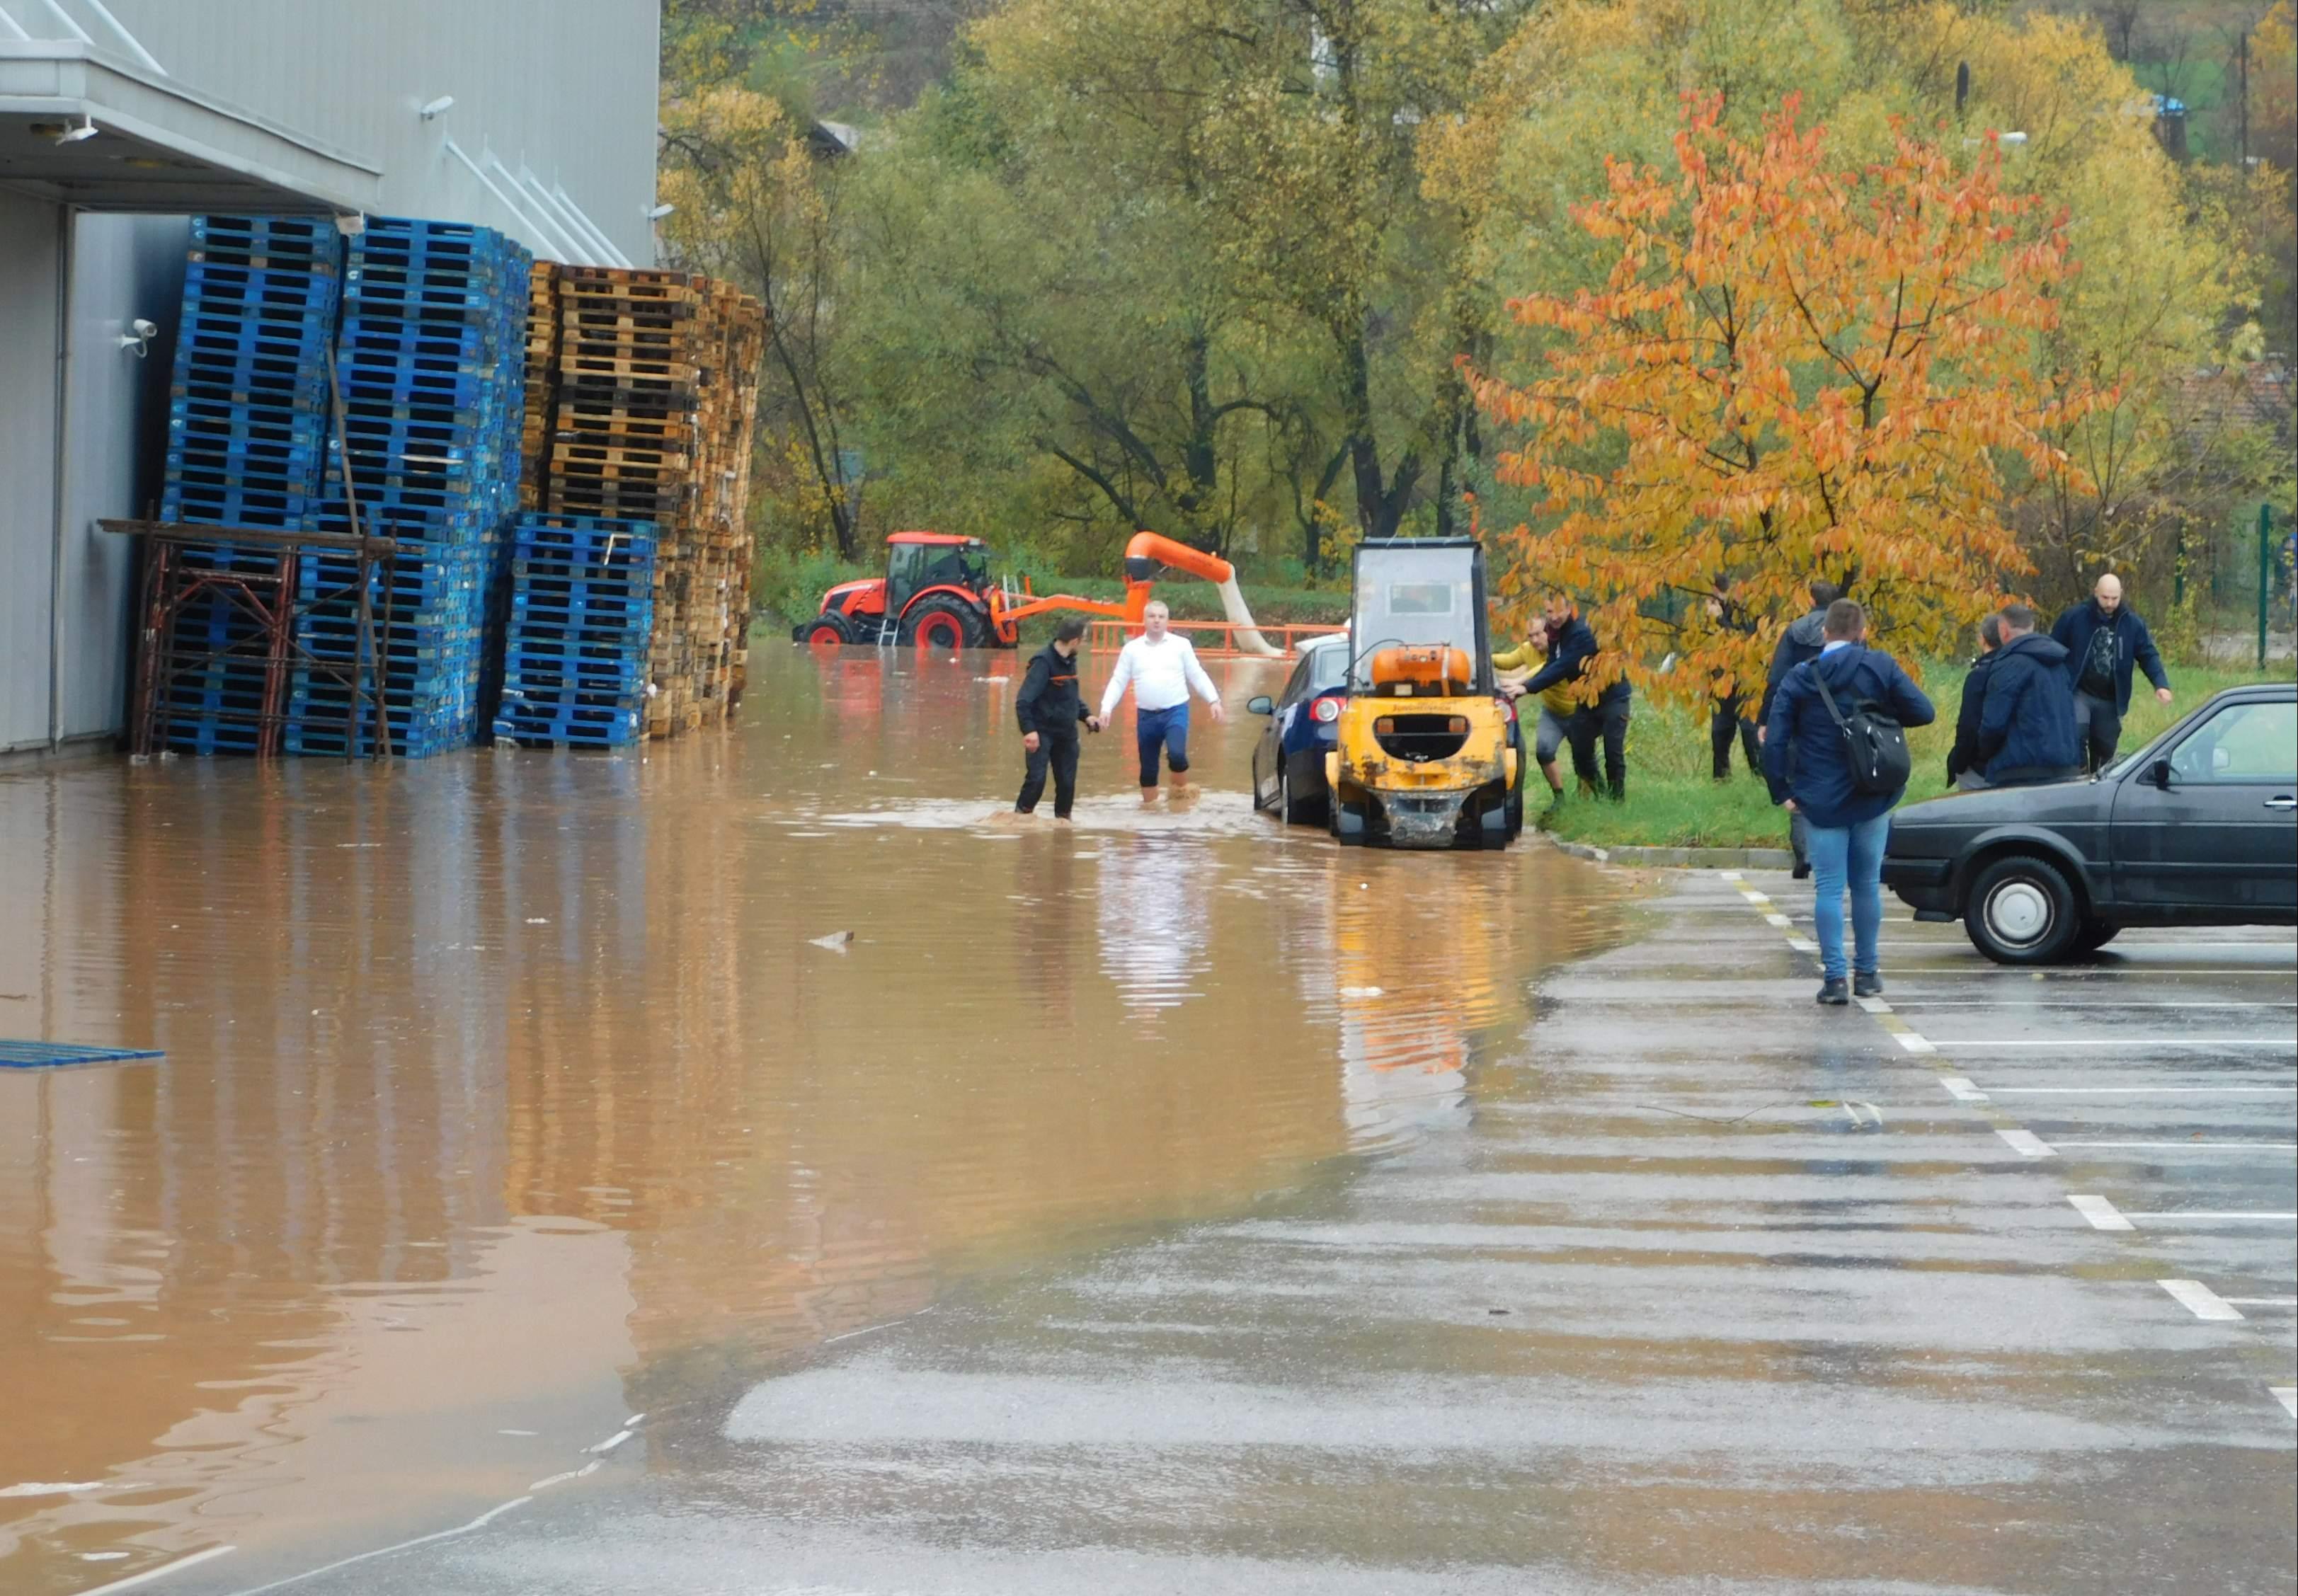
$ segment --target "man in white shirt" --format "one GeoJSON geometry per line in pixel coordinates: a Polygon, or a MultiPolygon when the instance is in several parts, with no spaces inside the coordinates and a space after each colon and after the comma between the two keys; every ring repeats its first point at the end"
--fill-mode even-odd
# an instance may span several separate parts
{"type": "Polygon", "coordinates": [[[1188,639],[1169,630],[1170,613],[1164,603],[1153,601],[1144,610],[1144,634],[1125,644],[1103,696],[1094,728],[1109,720],[1129,684],[1135,695],[1143,804],[1153,804],[1158,797],[1160,753],[1171,771],[1175,801],[1187,795],[1187,737],[1192,689],[1207,702],[1211,717],[1217,724],[1226,718],[1217,688],[1202,667],[1188,639]]]}

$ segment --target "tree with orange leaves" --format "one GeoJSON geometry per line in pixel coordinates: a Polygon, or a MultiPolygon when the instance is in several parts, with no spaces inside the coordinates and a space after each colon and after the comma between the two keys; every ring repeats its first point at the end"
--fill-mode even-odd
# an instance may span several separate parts
{"type": "Polygon", "coordinates": [[[2061,286],[2072,274],[2063,218],[2038,216],[2035,200],[2006,192],[1991,139],[1967,169],[1897,126],[1893,156],[1859,171],[1830,167],[1823,128],[1800,129],[1792,95],[1749,143],[1723,128],[1721,97],[1687,98],[1675,144],[1678,174],[1608,162],[1608,193],[1575,209],[1575,220],[1615,256],[1601,289],[1511,299],[1510,316],[1544,341],[1547,372],[1523,384],[1472,372],[1476,402],[1500,424],[1531,429],[1523,448],[1501,455],[1498,477],[1535,493],[1537,522],[1498,537],[1502,605],[1522,611],[1549,585],[1576,592],[1608,646],[1589,679],[1632,679],[1680,702],[1759,687],[1777,629],[1803,610],[1802,588],[1816,575],[1842,582],[1870,608],[1874,633],[1909,654],[1953,649],[1963,630],[1999,603],[1998,580],[2031,569],[1997,514],[2005,470],[2068,471],[2050,436],[2099,399],[2085,382],[2038,369],[2061,286]],[[1764,621],[1752,633],[1707,603],[1721,576],[1732,578],[1733,610],[1764,621]],[[1672,652],[1675,668],[1657,676],[1653,662],[1672,652]]]}

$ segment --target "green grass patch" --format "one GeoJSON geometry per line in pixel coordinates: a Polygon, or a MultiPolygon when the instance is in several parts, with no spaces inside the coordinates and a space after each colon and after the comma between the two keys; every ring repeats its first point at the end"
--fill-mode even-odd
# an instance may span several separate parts
{"type": "MultiPolygon", "coordinates": [[[[1712,781],[1707,717],[1638,697],[1629,729],[1627,799],[1621,804],[1582,796],[1572,782],[1568,753],[1559,759],[1571,796],[1550,828],[1558,837],[1601,846],[1785,846],[1786,812],[1772,805],[1763,778],[1746,770],[1735,744],[1732,777],[1724,784],[1712,781]]],[[[2171,706],[2161,706],[2142,678],[2137,687],[2120,746],[2125,752],[2137,748],[2219,689],[2261,680],[2288,680],[2288,674],[2174,667],[2171,673],[2176,699],[2171,706]]],[[[1905,802],[1931,797],[1946,790],[1945,766],[1966,667],[1959,662],[1927,666],[1922,684],[1940,712],[1933,725],[1908,732],[1915,768],[1905,802]]],[[[1535,810],[1542,803],[1541,777],[1533,774],[1527,797],[1535,810]]]]}

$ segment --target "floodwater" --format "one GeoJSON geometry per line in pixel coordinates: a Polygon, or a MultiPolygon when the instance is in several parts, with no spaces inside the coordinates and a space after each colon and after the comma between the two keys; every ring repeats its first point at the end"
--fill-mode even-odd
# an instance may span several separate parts
{"type": "Polygon", "coordinates": [[[1281,666],[1217,665],[1234,718],[1193,737],[1203,795],[1189,809],[1139,812],[1125,727],[1088,743],[1076,824],[991,825],[1021,773],[1009,704],[1020,659],[793,651],[762,637],[739,722],[627,758],[491,749],[408,766],[87,760],[0,775],[0,1036],[161,1049],[163,1060],[0,1075],[0,1590],[78,1592],[220,1545],[273,1575],[456,1525],[583,1460],[631,1422],[728,1410],[752,1382],[833,1337],[922,1312],[958,1284],[1087,1257],[1465,1125],[1482,1083],[1507,1078],[1541,968],[1618,938],[1626,908],[1596,872],[1542,846],[1456,858],[1350,852],[1249,810],[1250,696],[1281,682],[1281,666]]]}

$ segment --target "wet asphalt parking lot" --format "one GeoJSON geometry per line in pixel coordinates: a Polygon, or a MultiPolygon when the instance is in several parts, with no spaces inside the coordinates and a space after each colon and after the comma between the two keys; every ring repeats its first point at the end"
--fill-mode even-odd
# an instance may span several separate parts
{"type": "Polygon", "coordinates": [[[1661,881],[1639,937],[1546,975],[1529,1032],[1420,1135],[1392,1150],[1342,1158],[1240,1214],[1144,1236],[1087,1258],[982,1281],[922,1314],[839,1339],[709,1409],[657,1415],[466,1529],[274,1585],[221,1562],[167,1577],[169,1592],[826,1593],[1467,1592],[2288,1591],[2294,1582],[2294,1293],[2298,1291],[2298,973],[2289,931],[2132,932],[2083,966],[2037,974],[1986,964],[1955,928],[1886,919],[1884,1001],[1841,1011],[1816,1008],[1808,890],[1777,873],[1699,871],[1661,881]]]}

